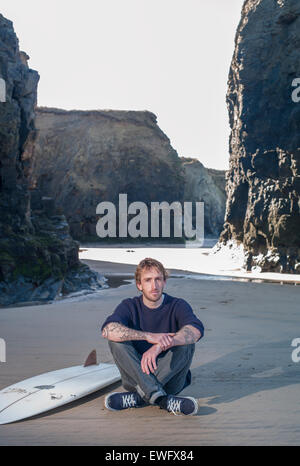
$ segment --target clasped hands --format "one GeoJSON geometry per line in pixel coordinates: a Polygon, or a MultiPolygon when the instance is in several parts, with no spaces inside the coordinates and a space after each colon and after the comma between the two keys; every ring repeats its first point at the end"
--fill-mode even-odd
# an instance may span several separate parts
{"type": "Polygon", "coordinates": [[[141,361],[141,367],[143,372],[147,374],[153,373],[157,368],[156,359],[159,354],[163,351],[165,351],[174,346],[174,338],[175,333],[147,333],[146,341],[152,344],[153,346],[143,354],[141,361]]]}

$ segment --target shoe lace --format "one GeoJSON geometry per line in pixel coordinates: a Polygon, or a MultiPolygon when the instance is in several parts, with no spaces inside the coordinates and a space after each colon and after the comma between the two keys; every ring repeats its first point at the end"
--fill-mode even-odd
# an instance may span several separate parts
{"type": "Polygon", "coordinates": [[[167,410],[175,415],[178,415],[180,412],[181,414],[181,404],[182,400],[171,398],[170,398],[167,405],[167,410]]]}
{"type": "Polygon", "coordinates": [[[123,395],[122,397],[123,407],[126,408],[135,407],[136,405],[136,400],[133,394],[129,394],[131,395],[123,395]]]}

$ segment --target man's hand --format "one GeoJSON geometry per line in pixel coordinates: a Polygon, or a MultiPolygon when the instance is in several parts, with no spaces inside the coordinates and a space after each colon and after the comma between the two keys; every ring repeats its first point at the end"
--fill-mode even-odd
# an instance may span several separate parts
{"type": "Polygon", "coordinates": [[[172,346],[172,341],[175,334],[176,333],[147,333],[145,334],[146,338],[146,341],[151,344],[155,345],[159,345],[161,348],[164,352],[167,348],[172,346]]]}
{"type": "Polygon", "coordinates": [[[201,332],[196,328],[191,325],[186,325],[181,328],[172,338],[169,345],[164,348],[164,350],[167,350],[174,346],[186,345],[190,344],[194,344],[199,340],[201,336],[201,332]]]}
{"type": "Polygon", "coordinates": [[[157,356],[162,352],[162,349],[159,344],[154,344],[151,348],[144,353],[141,360],[141,367],[143,372],[149,375],[151,373],[149,372],[154,373],[154,372],[157,368],[156,361],[157,356]]]}

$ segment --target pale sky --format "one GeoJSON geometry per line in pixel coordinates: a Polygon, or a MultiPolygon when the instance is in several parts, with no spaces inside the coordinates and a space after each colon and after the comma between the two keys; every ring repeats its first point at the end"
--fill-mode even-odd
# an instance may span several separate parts
{"type": "Polygon", "coordinates": [[[21,47],[30,57],[29,66],[39,72],[38,105],[68,109],[94,109],[149,110],[157,116],[159,126],[169,138],[173,147],[181,156],[198,158],[206,167],[228,169],[228,146],[229,130],[227,109],[225,100],[229,67],[233,53],[235,32],[240,19],[243,0],[41,0],[1,0],[0,12],[13,23],[21,47]]]}

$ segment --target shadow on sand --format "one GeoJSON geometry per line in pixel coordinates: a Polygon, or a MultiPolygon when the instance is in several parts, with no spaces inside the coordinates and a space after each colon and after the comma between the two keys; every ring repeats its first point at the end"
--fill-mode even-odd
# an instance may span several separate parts
{"type": "MultiPolygon", "coordinates": [[[[214,405],[222,403],[228,403],[258,392],[267,391],[283,387],[294,384],[300,384],[300,364],[294,363],[291,358],[292,349],[290,341],[283,340],[275,342],[262,344],[255,346],[245,347],[238,351],[230,353],[213,361],[198,367],[192,370],[192,385],[186,388],[183,394],[189,395],[194,397],[207,399],[207,405],[214,405]]],[[[215,410],[210,411],[209,407],[204,407],[199,411],[199,415],[204,414],[209,414],[215,410]]]]}

